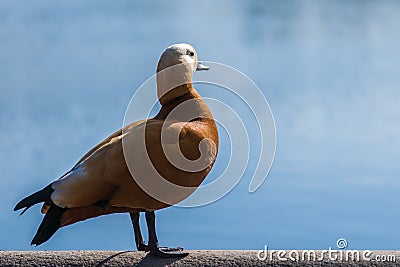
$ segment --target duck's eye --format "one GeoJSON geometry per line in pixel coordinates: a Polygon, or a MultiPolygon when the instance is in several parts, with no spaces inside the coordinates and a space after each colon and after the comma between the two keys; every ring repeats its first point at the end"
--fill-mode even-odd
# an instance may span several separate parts
{"type": "Polygon", "coordinates": [[[187,50],[186,54],[192,56],[194,56],[194,52],[189,50],[187,50]]]}

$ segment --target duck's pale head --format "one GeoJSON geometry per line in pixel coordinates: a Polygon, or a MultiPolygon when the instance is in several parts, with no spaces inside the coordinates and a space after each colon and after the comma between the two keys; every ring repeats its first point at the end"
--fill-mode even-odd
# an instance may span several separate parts
{"type": "Polygon", "coordinates": [[[184,92],[177,87],[184,85],[191,85],[194,71],[208,70],[209,68],[198,61],[198,57],[195,49],[189,44],[182,43],[169,46],[162,54],[158,63],[157,70],[157,80],[158,96],[161,101],[161,98],[167,94],[177,97],[184,92]],[[178,88],[178,90],[174,89],[178,88]]]}
{"type": "Polygon", "coordinates": [[[183,43],[175,44],[170,46],[163,52],[161,56],[158,64],[157,71],[158,72],[167,68],[175,65],[182,64],[186,67],[185,70],[189,75],[192,75],[194,71],[204,70],[208,70],[210,68],[200,63],[199,63],[197,54],[195,49],[191,45],[183,43]]]}

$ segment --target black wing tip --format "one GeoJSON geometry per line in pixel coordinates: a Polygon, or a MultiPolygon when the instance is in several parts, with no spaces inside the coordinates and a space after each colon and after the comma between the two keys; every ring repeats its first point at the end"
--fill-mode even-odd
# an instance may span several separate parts
{"type": "Polygon", "coordinates": [[[63,214],[66,210],[66,208],[62,208],[55,205],[52,205],[46,214],[34,237],[31,242],[31,245],[37,246],[40,245],[50,239],[57,230],[61,227],[60,222],[61,219],[63,214]]]}
{"type": "Polygon", "coordinates": [[[38,246],[42,244],[48,240],[39,240],[39,236],[35,235],[35,236],[32,240],[30,245],[33,246],[37,247],[38,246]]]}

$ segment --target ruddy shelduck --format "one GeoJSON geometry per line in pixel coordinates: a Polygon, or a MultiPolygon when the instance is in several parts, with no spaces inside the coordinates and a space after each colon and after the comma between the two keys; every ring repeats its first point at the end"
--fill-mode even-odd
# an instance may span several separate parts
{"type": "Polygon", "coordinates": [[[22,213],[35,204],[43,202],[42,211],[45,215],[32,241],[31,245],[39,245],[46,241],[60,228],[84,220],[102,215],[114,213],[129,213],[132,222],[135,238],[136,246],[139,251],[147,251],[152,255],[163,257],[180,257],[189,254],[180,247],[176,248],[160,247],[158,243],[155,226],[155,211],[173,205],[186,198],[199,186],[211,170],[218,152],[218,132],[212,114],[204,101],[192,85],[192,78],[194,71],[210,69],[198,62],[196,50],[188,44],[177,44],[169,47],[161,54],[157,69],[157,91],[161,109],[155,117],[132,123],[119,130],[94,147],[82,157],[70,171],[41,190],[25,198],[18,203],[14,210],[24,209],[22,213]],[[139,224],[139,213],[144,211],[149,235],[148,245],[144,241],[139,224]],[[177,191],[163,186],[162,180],[178,187],[177,191]],[[180,192],[179,188],[185,188],[180,192]]]}

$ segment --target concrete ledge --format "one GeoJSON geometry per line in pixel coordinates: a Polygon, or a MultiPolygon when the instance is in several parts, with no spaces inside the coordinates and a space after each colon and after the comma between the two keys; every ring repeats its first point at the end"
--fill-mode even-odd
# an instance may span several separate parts
{"type": "Polygon", "coordinates": [[[143,252],[121,251],[0,251],[0,267],[7,266],[283,266],[385,266],[400,266],[400,251],[372,251],[369,257],[371,261],[361,260],[363,251],[359,251],[360,255],[360,260],[356,260],[351,257],[346,260],[329,260],[327,252],[316,251],[316,256],[314,260],[301,260],[302,251],[287,251],[281,252],[281,258],[285,252],[286,261],[279,260],[276,251],[273,261],[269,258],[263,261],[257,258],[258,251],[241,251],[190,251],[190,255],[184,258],[178,259],[162,259],[147,255],[143,252]],[[295,261],[289,259],[289,255],[296,258],[298,254],[299,260],[295,261]],[[321,255],[325,255],[323,260],[320,259],[321,255]],[[377,256],[385,256],[379,258],[379,262],[377,256]]]}

